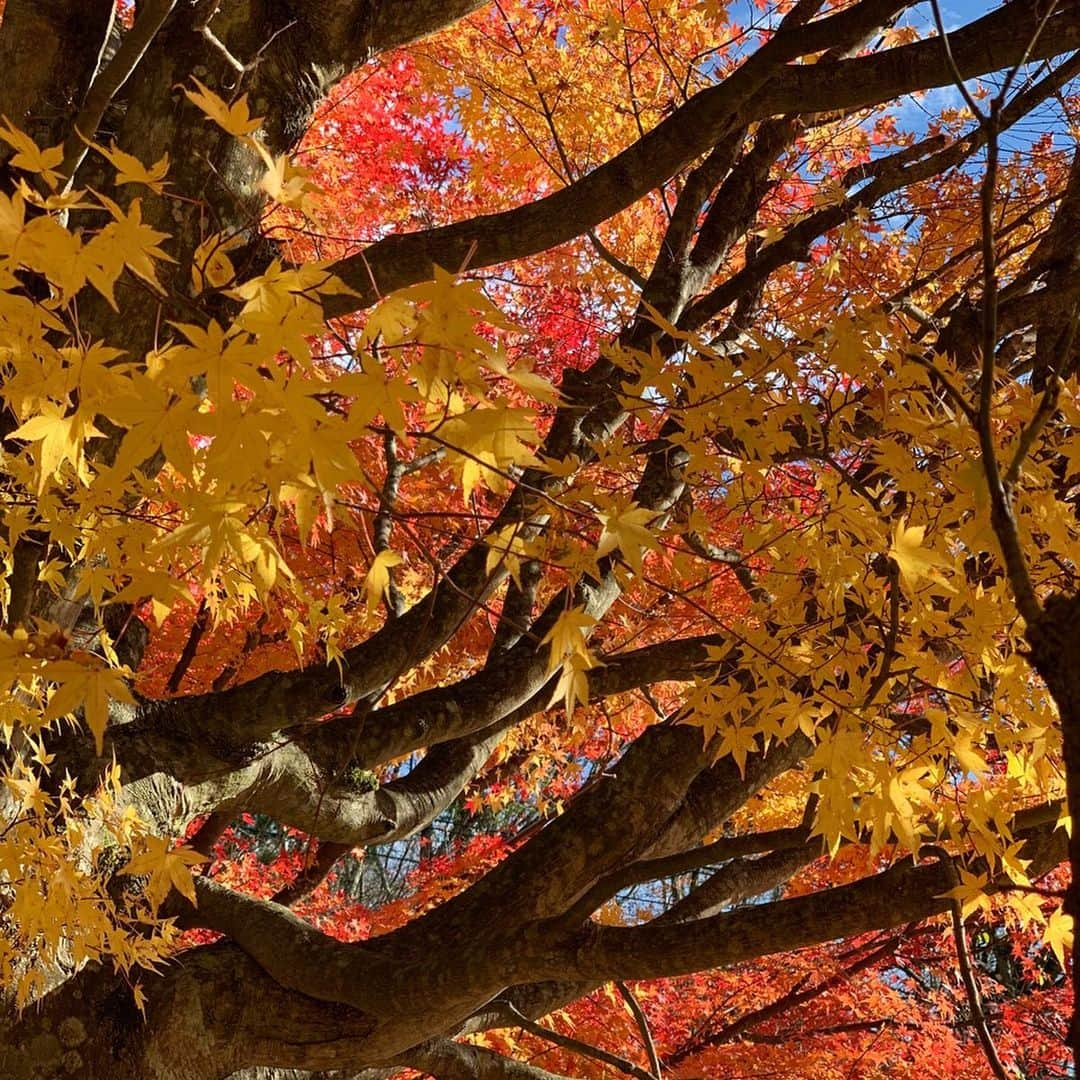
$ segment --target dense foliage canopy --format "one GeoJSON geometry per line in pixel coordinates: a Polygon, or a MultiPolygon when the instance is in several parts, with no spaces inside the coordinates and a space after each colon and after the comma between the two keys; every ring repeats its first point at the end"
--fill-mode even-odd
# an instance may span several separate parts
{"type": "Polygon", "coordinates": [[[1080,248],[1080,2],[1061,0],[942,7],[899,0],[190,0],[6,0],[0,20],[0,606],[0,995],[0,1075],[22,1078],[491,1077],[1064,1077],[1071,1074],[1071,917],[1080,912],[1080,838],[1068,825],[1080,811],[1080,248]]]}

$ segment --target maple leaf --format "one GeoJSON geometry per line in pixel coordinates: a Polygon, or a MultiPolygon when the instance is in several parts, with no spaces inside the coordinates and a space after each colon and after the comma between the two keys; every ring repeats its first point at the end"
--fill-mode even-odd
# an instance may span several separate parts
{"type": "Polygon", "coordinates": [[[521,530],[518,526],[510,525],[499,530],[488,538],[486,542],[489,549],[485,565],[485,574],[490,576],[499,568],[504,566],[514,582],[520,587],[521,560],[530,556],[535,550],[520,534],[521,530]]]}
{"type": "Polygon", "coordinates": [[[506,407],[493,408],[477,408],[449,419],[439,428],[439,437],[451,450],[450,457],[460,468],[463,497],[467,502],[482,479],[496,491],[505,490],[505,471],[513,466],[521,467],[539,463],[526,440],[535,438],[532,410],[506,407]]]}
{"type": "Polygon", "coordinates": [[[146,166],[134,156],[119,149],[114,140],[108,148],[91,141],[89,145],[109,161],[117,171],[116,183],[120,185],[127,184],[138,184],[148,187],[158,195],[164,191],[164,181],[169,169],[169,154],[165,154],[151,166],[146,166]]]}
{"type": "Polygon", "coordinates": [[[962,914],[965,918],[975,910],[981,910],[988,914],[991,910],[990,900],[986,893],[989,878],[986,873],[977,873],[970,871],[963,867],[959,867],[960,884],[942,894],[942,897],[960,901],[962,908],[962,914]]]}
{"type": "Polygon", "coordinates": [[[206,856],[185,847],[175,847],[167,838],[149,835],[140,838],[138,845],[142,850],[135,854],[118,872],[127,875],[151,875],[147,892],[161,902],[172,888],[176,888],[193,906],[197,904],[195,886],[190,867],[206,862],[206,856]]]}
{"type": "Polygon", "coordinates": [[[369,569],[364,582],[367,610],[369,618],[374,614],[391,584],[390,570],[404,561],[400,555],[390,550],[383,550],[377,554],[369,569]]]}
{"type": "Polygon", "coordinates": [[[618,549],[637,574],[642,573],[642,553],[646,550],[658,550],[659,544],[647,526],[657,517],[654,511],[629,503],[624,506],[614,508],[610,511],[598,511],[597,516],[603,526],[596,549],[597,556],[602,557],[618,549]]]}
{"type": "Polygon", "coordinates": [[[540,643],[550,645],[548,672],[560,671],[560,677],[552,694],[551,702],[562,700],[568,717],[573,714],[575,703],[588,704],[588,684],[585,672],[597,666],[598,662],[587,647],[588,634],[598,621],[581,608],[571,608],[561,614],[540,643]]]}
{"type": "Polygon", "coordinates": [[[556,620],[553,626],[541,640],[541,644],[548,644],[550,648],[548,671],[553,672],[560,666],[566,657],[574,655],[585,657],[589,655],[587,647],[587,635],[597,623],[596,619],[580,608],[572,608],[563,612],[556,620]]]}
{"type": "Polygon", "coordinates": [[[100,434],[93,422],[93,417],[81,411],[66,414],[60,406],[50,403],[43,408],[42,414],[29,418],[13,432],[11,437],[39,444],[37,454],[38,470],[38,493],[42,492],[49,480],[56,476],[65,462],[70,463],[80,478],[86,480],[88,476],[85,470],[83,448],[86,439],[100,434]]]}
{"type": "Polygon", "coordinates": [[[134,198],[126,211],[106,196],[98,195],[101,202],[109,211],[114,219],[95,235],[84,248],[82,258],[88,279],[115,309],[114,285],[125,267],[158,291],[162,290],[154,268],[154,260],[173,261],[171,257],[157,245],[168,236],[143,222],[141,200],[134,198]]]}
{"type": "Polygon", "coordinates": [[[16,168],[42,176],[50,188],[55,189],[61,175],[56,168],[63,160],[63,144],[44,149],[39,147],[28,135],[14,127],[5,117],[3,124],[0,128],[0,138],[16,151],[9,162],[16,168]]]}
{"type": "Polygon", "coordinates": [[[906,526],[906,518],[901,518],[894,527],[892,542],[888,554],[895,561],[904,580],[910,586],[915,586],[924,578],[930,578],[943,584],[948,584],[938,571],[944,568],[951,568],[951,564],[948,560],[923,546],[926,530],[925,526],[906,526]]]}
{"type": "Polygon", "coordinates": [[[243,239],[239,236],[224,236],[218,232],[209,236],[197,247],[192,259],[191,273],[193,286],[197,294],[201,293],[208,287],[220,289],[228,287],[235,282],[235,269],[227,252],[240,246],[243,239]]]}
{"type": "Polygon", "coordinates": [[[230,105],[196,78],[193,75],[192,80],[197,89],[193,91],[185,87],[183,90],[188,99],[210,119],[228,133],[238,137],[250,135],[259,129],[262,123],[262,118],[252,118],[249,112],[246,93],[230,105]]]}
{"type": "MultiPolygon", "coordinates": [[[[232,103],[196,80],[176,104],[174,33],[158,34],[104,125],[78,187],[57,192],[63,155],[6,125],[1,139],[15,175],[0,196],[0,402],[10,422],[0,464],[1,737],[10,749],[0,834],[0,990],[22,1008],[88,962],[118,971],[142,1011],[147,996],[128,976],[175,953],[177,927],[151,910],[172,890],[197,895],[169,830],[197,831],[188,812],[254,806],[215,845],[215,875],[276,926],[280,949],[241,917],[232,929],[281,994],[321,988],[304,957],[334,954],[331,938],[378,939],[447,902],[479,957],[488,924],[542,938],[554,914],[598,895],[580,868],[612,842],[632,861],[716,842],[739,851],[813,823],[825,855],[718,917],[754,933],[699,934],[693,948],[636,952],[637,924],[700,885],[697,874],[617,892],[588,917],[623,924],[628,970],[660,975],[675,954],[722,967],[636,987],[660,1061],[679,1075],[875,1075],[897,1069],[965,1076],[979,1065],[947,969],[920,985],[922,938],[906,936],[904,978],[874,911],[922,917],[934,899],[890,884],[919,873],[896,853],[933,835],[975,865],[1025,886],[1062,837],[1031,847],[1015,815],[1067,795],[1054,691],[1037,681],[1007,579],[982,563],[997,546],[968,398],[973,391],[963,335],[927,335],[940,312],[963,315],[985,210],[967,154],[974,117],[941,109],[914,172],[902,101],[870,101],[873,70],[892,61],[876,40],[831,79],[836,48],[798,55],[801,28],[780,21],[789,2],[755,0],[750,28],[731,26],[723,3],[503,2],[380,58],[382,18],[348,58],[271,6],[265,28],[194,18],[227,95],[258,87],[232,103]],[[763,47],[785,52],[801,96],[770,120],[758,94],[734,94],[747,137],[713,198],[699,184],[717,158],[699,110],[763,47]],[[362,808],[377,794],[399,839],[352,854],[288,918],[261,903],[310,867],[318,835],[372,840],[362,808]],[[819,893],[806,928],[832,934],[831,888],[875,898],[854,906],[866,932],[770,957],[806,894],[819,893]],[[799,1033],[769,1023],[762,1039],[716,1038],[806,983],[799,1033]],[[394,723],[417,693],[458,700],[479,706],[466,748],[450,707],[420,725],[394,723]],[[725,763],[650,754],[688,718],[725,763]],[[97,785],[85,734],[58,719],[82,713],[99,746],[108,719],[128,720],[97,785]],[[318,725],[341,699],[334,662],[375,713],[318,725]],[[373,521],[425,557],[405,575],[393,550],[371,557],[373,521]],[[871,569],[884,549],[906,591],[933,592],[933,603],[904,605],[871,569]],[[288,91],[294,76],[316,116],[296,150],[288,91]],[[109,857],[129,848],[141,882],[118,901],[109,857]],[[415,609],[406,619],[373,626],[392,580],[415,609]],[[140,651],[137,705],[117,709],[127,686],[116,650],[140,651]],[[816,112],[822,86],[867,108],[816,112]],[[165,147],[191,147],[166,187],[167,156],[147,165],[165,147]],[[669,514],[684,541],[654,553],[669,514]],[[257,74],[285,49],[290,79],[257,74]],[[946,596],[963,556],[971,587],[946,596]],[[438,767],[440,814],[423,794],[438,767]],[[618,660],[597,679],[598,642],[618,660]],[[323,104],[306,95],[340,79],[323,104]],[[759,166],[768,183],[734,183],[759,166]],[[597,598],[567,612],[563,596],[597,598]],[[747,782],[713,784],[729,768],[747,782]],[[35,620],[47,611],[71,633],[35,620]]],[[[991,429],[1004,454],[1034,434],[1015,488],[1016,535],[1040,590],[1064,581],[1080,537],[1069,500],[1080,406],[1068,380],[1038,424],[1040,361],[1024,334],[1036,293],[1008,289],[1010,334],[994,371],[991,429]]],[[[1067,931],[1054,917],[1042,947],[1043,892],[986,890],[963,877],[959,902],[984,908],[1022,975],[996,1003],[994,1038],[1016,1069],[1068,1067],[1046,1040],[1065,1008],[1051,951],[1066,959],[1067,931]]],[[[1037,279],[1054,215],[1069,208],[1073,166],[1054,119],[1043,137],[1001,163],[992,195],[1003,283],[1037,279]]],[[[646,1025],[623,987],[569,1004],[548,1021],[635,1059],[646,1025]]],[[[46,70],[32,47],[15,57],[11,81],[61,103],[71,96],[46,70]]],[[[535,1057],[538,1036],[508,1028],[468,1037],[518,1059],[535,1057]]],[[[450,985],[412,964],[402,994],[430,1002],[450,985]]],[[[1053,62],[1001,114],[1006,119],[1070,69],[1053,62]]],[[[570,1076],[602,1070],[554,1048],[543,1063],[570,1076]]],[[[438,5],[405,5],[419,34],[438,5]]],[[[33,1046],[39,1021],[29,1014],[12,1032],[33,1046]]],[[[1032,38],[998,32],[1003,57],[1032,38]]],[[[1038,42],[1048,59],[1067,36],[1048,32],[1038,42]]],[[[159,1033],[153,1012],[142,1036],[152,1057],[159,1033]]],[[[1019,3],[1002,12],[1001,27],[1022,23],[1019,3]]],[[[180,982],[201,989],[198,958],[180,982]]],[[[835,19],[809,27],[825,46],[835,19]]],[[[969,60],[978,32],[956,32],[969,60]]],[[[86,1063],[114,1060],[91,1041],[86,1063]]],[[[4,16],[12,33],[33,3],[4,16]]]]}
{"type": "Polygon", "coordinates": [[[267,171],[259,182],[259,188],[263,191],[274,201],[282,205],[304,210],[312,209],[311,196],[319,192],[319,187],[310,181],[310,170],[293,164],[286,155],[281,155],[268,161],[267,171]]]}
{"type": "Polygon", "coordinates": [[[1060,965],[1065,969],[1066,963],[1066,953],[1071,954],[1074,942],[1074,921],[1072,916],[1065,913],[1062,909],[1058,908],[1050,915],[1044,932],[1043,939],[1052,949],[1060,965]]]}
{"type": "Polygon", "coordinates": [[[720,741],[715,753],[718,758],[730,755],[735,762],[741,776],[745,776],[746,761],[749,754],[758,749],[757,732],[753,725],[734,720],[718,725],[714,731],[720,735],[720,741]]]}
{"type": "Polygon", "coordinates": [[[45,715],[47,721],[72,714],[81,709],[87,725],[94,737],[97,753],[101,754],[104,735],[108,722],[108,709],[111,701],[130,704],[134,701],[126,682],[132,673],[127,668],[109,668],[101,659],[90,654],[83,653],[76,659],[54,661],[46,667],[45,675],[58,684],[49,700],[45,715]]]}
{"type": "Polygon", "coordinates": [[[3,781],[5,785],[18,801],[20,808],[38,816],[43,815],[52,804],[52,797],[42,790],[39,777],[34,775],[24,777],[12,776],[3,777],[3,781]]]}

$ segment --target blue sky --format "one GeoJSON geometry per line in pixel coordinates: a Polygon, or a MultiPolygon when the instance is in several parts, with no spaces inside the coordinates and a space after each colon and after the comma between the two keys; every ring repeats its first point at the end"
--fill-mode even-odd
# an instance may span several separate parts
{"type": "MultiPolygon", "coordinates": [[[[964,104],[958,89],[952,85],[933,89],[918,97],[908,96],[900,101],[897,112],[901,126],[919,135],[924,133],[928,122],[946,108],[960,108],[964,104]]],[[[1003,140],[1003,149],[1023,148],[1035,141],[1044,130],[1062,131],[1063,125],[1059,109],[1053,104],[1037,110],[1003,140]]],[[[945,31],[955,30],[1001,7],[1004,0],[939,0],[945,31]]],[[[773,24],[778,20],[774,10],[762,11],[755,0],[731,0],[727,10],[730,22],[745,27],[773,24]]],[[[902,22],[917,28],[923,36],[932,36],[936,33],[931,2],[923,0],[912,5],[902,17],[902,22]]],[[[751,38],[747,45],[754,47],[751,38]]]]}
{"type": "MultiPolygon", "coordinates": [[[[939,116],[944,108],[964,108],[964,101],[957,86],[948,85],[932,89],[920,95],[907,95],[892,107],[901,128],[919,136],[925,134],[928,124],[939,116]]],[[[1025,152],[1046,130],[1057,133],[1056,143],[1060,146],[1068,142],[1067,129],[1059,106],[1052,102],[1040,107],[1002,136],[1001,145],[1004,154],[1014,151],[1025,152]]],[[[944,25],[947,32],[954,31],[1001,7],[1004,0],[939,0],[944,25]]],[[[763,12],[753,0],[732,0],[728,8],[729,21],[743,27],[767,25],[777,21],[774,10],[763,12]]],[[[913,4],[903,17],[903,23],[916,27],[923,37],[933,37],[936,33],[932,5],[928,0],[913,4]]],[[[982,168],[981,158],[977,157],[965,166],[979,173],[982,168]]],[[[993,88],[995,81],[993,77],[982,83],[988,90],[993,88]]],[[[1032,65],[1032,76],[1043,74],[1032,65]]],[[[973,80],[968,83],[969,88],[975,89],[977,83],[973,80]]],[[[1014,87],[1023,83],[1022,75],[1014,87]]]]}
{"type": "MultiPolygon", "coordinates": [[[[926,122],[943,108],[962,107],[964,103],[957,87],[947,86],[930,90],[920,98],[906,97],[899,110],[899,117],[902,124],[918,132],[924,130],[926,122]]],[[[1036,111],[1003,140],[1003,148],[1020,148],[1030,144],[1046,129],[1062,130],[1062,119],[1056,106],[1050,105],[1036,111]]],[[[1002,0],[939,0],[942,16],[946,31],[955,30],[1002,6],[1002,0]]],[[[904,15],[904,22],[917,27],[924,35],[931,36],[936,33],[931,4],[926,0],[915,5],[904,15]]],[[[967,85],[974,87],[974,80],[967,85]]]]}
{"type": "MultiPolygon", "coordinates": [[[[958,89],[954,87],[944,87],[931,90],[918,102],[909,98],[901,111],[902,120],[916,127],[921,127],[926,117],[939,112],[942,108],[963,106],[963,102],[958,89]]],[[[943,23],[947,32],[963,26],[997,8],[1001,4],[985,0],[939,0],[943,23]]],[[[903,22],[916,27],[924,34],[929,35],[936,33],[931,4],[925,1],[916,5],[906,13],[903,22]]]]}

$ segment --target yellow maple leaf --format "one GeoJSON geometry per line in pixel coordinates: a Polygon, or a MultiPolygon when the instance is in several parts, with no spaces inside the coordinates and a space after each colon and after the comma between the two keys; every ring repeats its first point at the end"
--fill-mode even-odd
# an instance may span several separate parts
{"type": "Polygon", "coordinates": [[[1049,919],[1042,939],[1050,946],[1062,967],[1065,968],[1065,954],[1073,948],[1074,936],[1073,917],[1059,908],[1053,912],[1049,919]]]}
{"type": "Polygon", "coordinates": [[[104,734],[108,721],[108,708],[110,700],[131,704],[133,699],[125,681],[130,672],[125,668],[109,668],[99,658],[89,654],[82,654],[76,659],[60,660],[46,665],[45,678],[58,683],[48,703],[45,715],[47,722],[72,714],[81,707],[87,725],[94,736],[97,752],[101,754],[104,734]]]}
{"type": "Polygon", "coordinates": [[[59,405],[47,403],[40,414],[30,418],[12,433],[11,438],[39,444],[36,454],[39,469],[38,482],[38,494],[43,491],[48,481],[57,474],[64,462],[70,462],[80,477],[85,479],[83,448],[85,439],[101,434],[93,423],[92,417],[80,412],[65,416],[59,405]]]}
{"type": "Polygon", "coordinates": [[[587,646],[587,636],[597,620],[578,607],[564,611],[540,643],[551,645],[547,671],[551,673],[561,669],[560,677],[548,705],[562,699],[568,718],[572,715],[576,703],[586,704],[588,700],[588,686],[585,672],[599,664],[587,646]]]}
{"type": "Polygon", "coordinates": [[[926,531],[925,526],[906,526],[906,518],[901,518],[895,525],[889,555],[895,562],[905,582],[910,586],[915,586],[922,578],[930,578],[942,584],[946,584],[938,569],[952,566],[948,560],[923,546],[926,531]]]}
{"type": "Polygon", "coordinates": [[[267,170],[257,186],[271,199],[281,205],[292,207],[305,212],[311,208],[310,196],[320,193],[320,188],[310,180],[311,171],[290,161],[287,155],[281,155],[272,159],[258,143],[255,144],[267,163],[267,170]]]}
{"type": "Polygon", "coordinates": [[[169,157],[166,152],[153,166],[147,166],[134,156],[119,149],[114,141],[109,148],[90,141],[89,145],[97,152],[109,161],[117,171],[116,183],[120,185],[133,183],[145,185],[159,195],[163,192],[164,180],[169,168],[169,157]]]}
{"type": "Polygon", "coordinates": [[[374,614],[390,584],[390,569],[404,562],[401,556],[391,550],[385,550],[378,553],[372,563],[365,580],[366,601],[368,616],[374,614]]]}
{"type": "Polygon", "coordinates": [[[597,557],[602,557],[618,549],[634,571],[640,575],[642,569],[642,554],[644,550],[656,550],[659,545],[647,526],[656,516],[655,512],[631,503],[608,512],[598,512],[597,516],[603,526],[596,550],[597,557]]]}
{"type": "Polygon", "coordinates": [[[29,774],[24,777],[4,776],[4,783],[12,794],[18,800],[20,809],[39,816],[43,815],[52,803],[51,797],[40,788],[40,777],[34,774],[29,774]]]}
{"type": "Polygon", "coordinates": [[[515,583],[520,588],[520,578],[521,560],[533,554],[533,547],[520,536],[520,524],[512,524],[502,528],[486,538],[485,542],[489,549],[485,565],[485,573],[489,576],[504,566],[515,583]]]}
{"type": "Polygon", "coordinates": [[[572,717],[576,704],[586,705],[589,699],[588,682],[585,670],[595,664],[584,662],[580,656],[573,656],[564,661],[559,678],[548,703],[548,708],[561,700],[568,719],[572,717]]]}
{"type": "Polygon", "coordinates": [[[534,440],[536,436],[532,410],[501,406],[495,407],[479,407],[453,417],[441,425],[437,434],[450,451],[450,460],[460,467],[463,498],[467,501],[481,478],[496,491],[504,490],[507,469],[534,465],[539,462],[525,440],[534,440]]]}
{"type": "Polygon", "coordinates": [[[250,135],[262,125],[262,118],[252,118],[249,112],[246,93],[230,105],[196,78],[191,78],[198,89],[194,91],[184,88],[185,95],[210,119],[227,132],[238,137],[250,135]]]}
{"type": "Polygon", "coordinates": [[[83,253],[87,278],[116,310],[113,286],[125,267],[149,284],[159,292],[163,291],[156,277],[154,261],[175,261],[157,245],[168,236],[143,222],[141,200],[134,198],[126,212],[114,201],[103,195],[99,195],[100,202],[115,218],[86,244],[83,253]]]}
{"type": "Polygon", "coordinates": [[[240,234],[229,237],[219,233],[213,233],[197,247],[192,260],[191,272],[193,285],[197,294],[203,292],[208,286],[216,289],[225,288],[234,282],[236,275],[232,262],[227,252],[243,243],[240,234]]]}
{"type": "Polygon", "coordinates": [[[63,160],[63,146],[59,145],[48,148],[40,148],[28,135],[14,127],[5,116],[3,126],[0,126],[0,138],[16,151],[10,160],[10,165],[21,170],[41,175],[51,189],[55,189],[60,173],[55,169],[63,160]]]}
{"type": "Polygon", "coordinates": [[[978,908],[988,914],[991,909],[990,901],[985,891],[989,879],[987,874],[971,872],[962,867],[958,871],[962,883],[942,894],[941,897],[960,901],[962,906],[962,915],[965,917],[978,908]]]}
{"type": "Polygon", "coordinates": [[[550,645],[548,672],[554,672],[566,658],[575,654],[591,658],[587,645],[587,634],[596,624],[597,620],[580,608],[571,608],[561,614],[540,643],[550,645]]]}
{"type": "Polygon", "coordinates": [[[143,850],[132,858],[118,873],[135,876],[147,874],[151,877],[146,892],[152,898],[160,903],[174,887],[195,906],[197,902],[194,883],[189,867],[206,861],[206,857],[188,848],[183,847],[173,848],[169,839],[152,835],[144,835],[140,842],[143,850]]]}
{"type": "Polygon", "coordinates": [[[716,759],[720,759],[730,755],[735,762],[741,776],[745,776],[745,766],[748,755],[758,750],[757,732],[752,725],[737,720],[729,720],[716,729],[721,736],[721,741],[715,752],[716,759]]]}

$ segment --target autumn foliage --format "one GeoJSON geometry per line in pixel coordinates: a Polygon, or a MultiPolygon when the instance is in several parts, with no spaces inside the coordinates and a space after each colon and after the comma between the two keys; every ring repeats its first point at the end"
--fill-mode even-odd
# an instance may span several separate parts
{"type": "Polygon", "coordinates": [[[95,3],[79,14],[7,0],[0,50],[26,77],[0,93],[0,560],[3,783],[0,804],[0,1074],[148,1077],[307,1075],[481,1077],[1069,1077],[1073,917],[1078,911],[1080,740],[1078,272],[1080,11],[1076,3],[987,5],[961,27],[906,2],[559,0],[428,3],[95,3]],[[47,28],[57,45],[30,58],[24,42],[47,28]]]}

